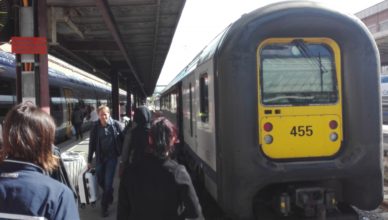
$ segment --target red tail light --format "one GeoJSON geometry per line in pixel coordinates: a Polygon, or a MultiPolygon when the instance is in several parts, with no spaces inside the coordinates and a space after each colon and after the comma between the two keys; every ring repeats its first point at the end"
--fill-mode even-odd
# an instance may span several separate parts
{"type": "Polygon", "coordinates": [[[333,120],[332,119],[329,123],[329,127],[332,129],[336,129],[338,126],[338,125],[337,121],[333,120]]]}
{"type": "Polygon", "coordinates": [[[268,123],[265,123],[263,127],[264,131],[269,132],[273,129],[273,125],[271,123],[267,122],[268,123]]]}

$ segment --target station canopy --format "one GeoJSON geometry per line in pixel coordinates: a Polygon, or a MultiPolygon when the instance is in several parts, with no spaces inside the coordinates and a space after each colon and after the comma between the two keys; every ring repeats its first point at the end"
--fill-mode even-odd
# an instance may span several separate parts
{"type": "Polygon", "coordinates": [[[48,16],[48,31],[49,53],[90,73],[107,81],[111,81],[111,75],[115,72],[119,72],[119,87],[127,91],[126,79],[130,81],[130,91],[143,97],[152,95],[171,44],[181,14],[186,0],[47,0],[48,16]]]}

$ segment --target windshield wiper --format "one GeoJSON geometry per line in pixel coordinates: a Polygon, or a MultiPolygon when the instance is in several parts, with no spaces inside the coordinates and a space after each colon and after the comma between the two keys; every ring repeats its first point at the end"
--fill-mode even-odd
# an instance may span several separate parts
{"type": "Polygon", "coordinates": [[[272,102],[280,100],[288,99],[301,100],[310,100],[314,99],[314,96],[302,96],[290,95],[288,96],[279,96],[272,98],[264,99],[265,102],[272,102]]]}

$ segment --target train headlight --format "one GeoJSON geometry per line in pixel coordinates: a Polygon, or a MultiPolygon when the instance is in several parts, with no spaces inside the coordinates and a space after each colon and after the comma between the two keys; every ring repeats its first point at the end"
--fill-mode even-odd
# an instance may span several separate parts
{"type": "Polygon", "coordinates": [[[273,137],[270,135],[265,135],[264,138],[264,142],[267,144],[271,144],[273,141],[273,137]]]}
{"type": "Polygon", "coordinates": [[[330,140],[334,142],[335,140],[336,142],[338,138],[338,134],[336,132],[332,132],[330,135],[330,140]]]}

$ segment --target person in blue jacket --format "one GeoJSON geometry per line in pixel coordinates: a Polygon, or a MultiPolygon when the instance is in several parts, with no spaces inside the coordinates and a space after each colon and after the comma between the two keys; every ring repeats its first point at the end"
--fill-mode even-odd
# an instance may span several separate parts
{"type": "Polygon", "coordinates": [[[55,124],[51,116],[31,103],[26,102],[15,106],[7,113],[4,121],[2,134],[3,140],[3,144],[0,150],[0,219],[48,219],[53,220],[66,219],[79,220],[79,215],[78,210],[74,196],[71,190],[66,186],[58,181],[51,178],[48,174],[58,166],[59,160],[52,152],[55,135],[55,124]]]}

